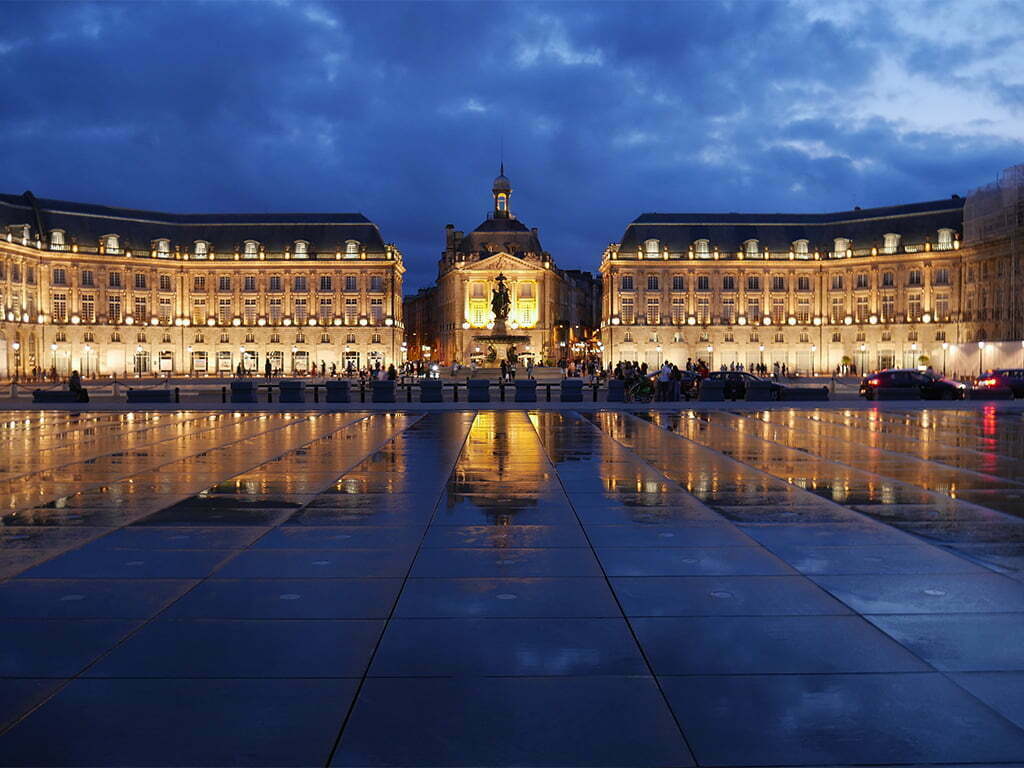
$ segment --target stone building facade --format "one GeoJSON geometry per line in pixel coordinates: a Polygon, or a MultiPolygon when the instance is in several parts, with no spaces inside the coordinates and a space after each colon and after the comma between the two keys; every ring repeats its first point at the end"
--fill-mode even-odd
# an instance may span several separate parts
{"type": "Polygon", "coordinates": [[[27,193],[0,197],[0,377],[55,369],[63,376],[75,368],[90,376],[121,376],[159,372],[175,374],[231,374],[241,362],[247,370],[263,372],[266,361],[285,374],[305,372],[314,366],[363,367],[403,361],[402,278],[404,271],[400,250],[383,240],[377,226],[360,214],[284,214],[180,215],[38,199],[27,193]]]}
{"type": "Polygon", "coordinates": [[[1019,282],[1024,276],[1021,237],[1024,213],[1004,213],[1013,194],[1000,186],[1004,226],[983,236],[972,222],[978,190],[969,197],[828,214],[645,214],[632,221],[621,240],[605,249],[600,270],[604,285],[600,334],[606,363],[622,360],[684,363],[688,358],[703,359],[713,366],[785,363],[791,370],[827,372],[851,363],[860,370],[929,364],[939,368],[955,346],[987,340],[1019,338],[1023,329],[1019,282]]]}

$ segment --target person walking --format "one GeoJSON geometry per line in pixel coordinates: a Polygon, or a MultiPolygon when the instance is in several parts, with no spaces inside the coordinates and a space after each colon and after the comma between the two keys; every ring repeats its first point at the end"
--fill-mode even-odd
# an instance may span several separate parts
{"type": "Polygon", "coordinates": [[[527,361],[527,367],[526,371],[528,379],[532,380],[534,377],[534,362],[532,358],[527,361]]]}

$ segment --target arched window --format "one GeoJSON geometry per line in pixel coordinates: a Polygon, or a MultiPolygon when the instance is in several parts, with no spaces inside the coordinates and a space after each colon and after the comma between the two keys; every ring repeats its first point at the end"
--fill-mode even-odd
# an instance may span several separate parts
{"type": "Polygon", "coordinates": [[[299,240],[294,242],[294,252],[295,256],[299,258],[305,258],[308,254],[308,243],[305,241],[299,240]]]}
{"type": "Polygon", "coordinates": [[[64,250],[66,244],[64,231],[59,229],[51,231],[50,238],[50,244],[51,250],[64,250]]]}
{"type": "Polygon", "coordinates": [[[843,237],[836,237],[834,240],[834,245],[833,252],[835,257],[842,257],[847,255],[847,253],[850,249],[850,239],[843,237]]]}
{"type": "Polygon", "coordinates": [[[799,239],[793,242],[793,250],[796,255],[801,256],[808,255],[809,241],[805,239],[799,239]]]}
{"type": "Polygon", "coordinates": [[[157,257],[162,258],[168,258],[170,254],[170,241],[167,239],[158,239],[155,244],[155,249],[157,257]]]}
{"type": "Polygon", "coordinates": [[[209,253],[209,244],[205,241],[195,241],[194,248],[194,255],[198,258],[207,258],[209,253]]]}
{"type": "Polygon", "coordinates": [[[104,248],[105,252],[114,254],[119,253],[119,239],[117,235],[108,235],[103,238],[104,242],[104,248]]]}
{"type": "Polygon", "coordinates": [[[947,228],[943,228],[938,230],[937,250],[948,250],[953,248],[954,230],[947,228]]]}
{"type": "Polygon", "coordinates": [[[756,239],[750,239],[744,242],[744,251],[747,256],[757,257],[759,251],[759,241],[756,239]]]}
{"type": "Polygon", "coordinates": [[[355,240],[348,240],[346,243],[345,253],[346,257],[353,258],[357,257],[359,254],[359,242],[355,240]]]}
{"type": "Polygon", "coordinates": [[[893,254],[897,252],[900,244],[900,234],[888,233],[883,236],[883,253],[889,254],[893,254]]]}
{"type": "Polygon", "coordinates": [[[659,252],[659,241],[656,239],[647,239],[644,245],[645,255],[650,258],[657,257],[659,252]]]}
{"type": "Polygon", "coordinates": [[[244,254],[245,258],[257,258],[259,251],[259,242],[252,240],[246,240],[244,243],[244,254]]]}
{"type": "Polygon", "coordinates": [[[707,258],[710,254],[710,244],[708,239],[698,239],[694,244],[695,255],[696,254],[698,258],[707,258]]]}

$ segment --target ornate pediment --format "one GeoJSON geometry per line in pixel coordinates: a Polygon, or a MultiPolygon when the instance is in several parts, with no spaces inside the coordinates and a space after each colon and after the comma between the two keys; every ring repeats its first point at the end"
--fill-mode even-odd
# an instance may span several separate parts
{"type": "Polygon", "coordinates": [[[517,258],[505,252],[499,252],[478,261],[467,263],[462,267],[462,271],[477,271],[500,272],[504,273],[529,271],[534,272],[541,272],[545,271],[541,264],[533,261],[517,258]]]}

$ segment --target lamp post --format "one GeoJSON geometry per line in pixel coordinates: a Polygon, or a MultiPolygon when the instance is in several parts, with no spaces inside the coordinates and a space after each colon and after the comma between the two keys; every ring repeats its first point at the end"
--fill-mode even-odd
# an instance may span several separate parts
{"type": "Polygon", "coordinates": [[[193,348],[190,344],[186,348],[186,352],[188,356],[189,364],[189,377],[192,378],[194,374],[193,352],[193,348]]]}
{"type": "Polygon", "coordinates": [[[859,346],[859,350],[861,354],[860,369],[860,373],[862,376],[866,373],[865,369],[866,365],[866,344],[862,342],[859,346]]]}
{"type": "Polygon", "coordinates": [[[759,365],[763,368],[764,363],[763,362],[763,353],[765,349],[765,344],[759,344],[759,365]]]}
{"type": "Polygon", "coordinates": [[[918,357],[917,355],[918,345],[915,341],[911,345],[912,361],[911,368],[918,368],[918,357]]]}
{"type": "Polygon", "coordinates": [[[714,371],[713,360],[713,345],[709,343],[706,348],[709,355],[709,361],[708,365],[709,371],[714,371]]]}
{"type": "Polygon", "coordinates": [[[52,342],[50,346],[52,361],[52,368],[55,373],[56,371],[56,358],[57,344],[52,342]]]}
{"type": "Polygon", "coordinates": [[[815,355],[817,347],[816,345],[812,344],[810,348],[811,348],[811,376],[814,376],[816,368],[815,365],[815,355]]]}
{"type": "Polygon", "coordinates": [[[90,369],[91,355],[92,348],[90,344],[85,344],[83,348],[83,377],[88,378],[90,369]]]}
{"type": "Polygon", "coordinates": [[[294,375],[296,371],[295,365],[296,361],[295,359],[298,347],[294,345],[291,348],[291,367],[292,375],[294,375]]]}
{"type": "Polygon", "coordinates": [[[946,368],[946,364],[947,352],[949,348],[949,342],[943,341],[941,346],[943,351],[943,363],[942,368],[943,376],[946,376],[947,371],[946,368]]]}
{"type": "Polygon", "coordinates": [[[15,379],[21,379],[21,361],[20,350],[21,346],[20,342],[16,341],[12,343],[12,348],[14,352],[15,360],[15,379]]]}
{"type": "Polygon", "coordinates": [[[983,375],[983,364],[984,350],[986,345],[986,341],[978,341],[979,357],[979,376],[983,375]]]}

